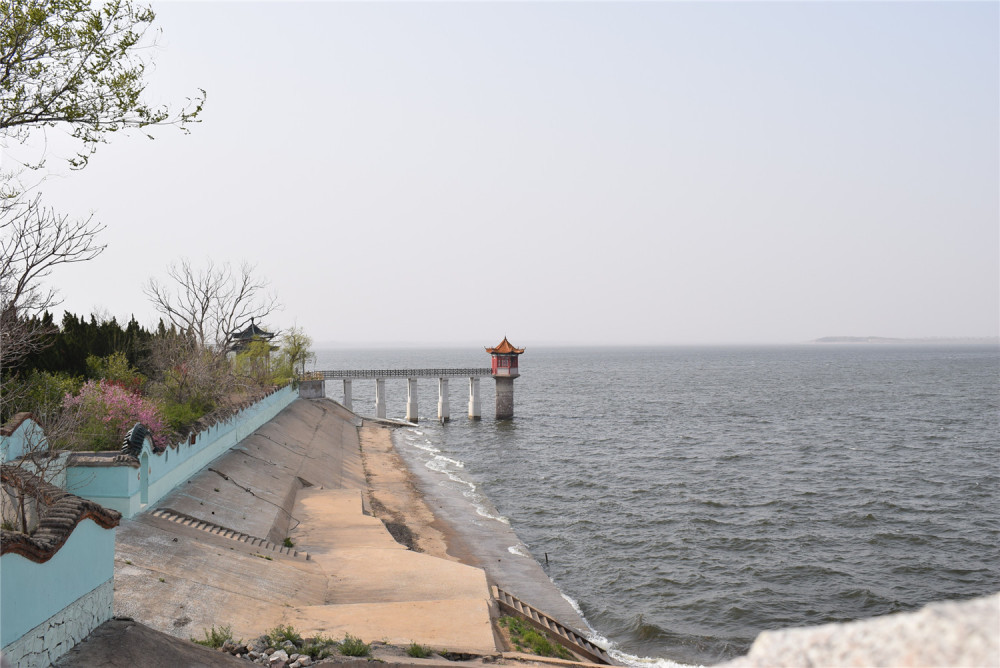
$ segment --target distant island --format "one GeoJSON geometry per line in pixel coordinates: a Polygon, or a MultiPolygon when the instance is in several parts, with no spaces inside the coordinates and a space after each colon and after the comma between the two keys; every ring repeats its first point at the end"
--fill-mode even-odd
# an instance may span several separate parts
{"type": "Polygon", "coordinates": [[[943,337],[921,338],[898,338],[871,336],[827,336],[810,341],[810,343],[841,343],[864,344],[976,344],[1000,344],[1000,337],[943,337]]]}

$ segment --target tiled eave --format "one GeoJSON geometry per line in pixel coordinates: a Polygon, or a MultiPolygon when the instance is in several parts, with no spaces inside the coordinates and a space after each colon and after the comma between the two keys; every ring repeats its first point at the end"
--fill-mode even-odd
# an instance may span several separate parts
{"type": "Polygon", "coordinates": [[[40,500],[45,507],[39,527],[33,535],[12,531],[0,530],[0,555],[17,554],[37,563],[44,563],[53,557],[67,540],[79,523],[88,518],[106,530],[118,526],[122,515],[116,511],[107,509],[97,503],[69,493],[16,466],[3,465],[0,469],[0,478],[4,485],[20,489],[40,500]]]}

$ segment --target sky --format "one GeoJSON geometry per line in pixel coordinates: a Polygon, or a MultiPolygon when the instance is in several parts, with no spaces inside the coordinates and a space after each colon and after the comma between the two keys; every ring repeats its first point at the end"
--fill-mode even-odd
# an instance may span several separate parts
{"type": "MultiPolygon", "coordinates": [[[[71,171],[58,158],[73,154],[60,129],[44,134],[49,175],[39,187],[47,203],[72,216],[96,215],[108,250],[90,263],[62,267],[51,276],[67,311],[108,314],[153,326],[159,318],[141,288],[150,277],[163,278],[171,261],[254,263],[284,306],[264,323],[273,331],[298,326],[323,345],[494,345],[505,335],[516,345],[797,343],[825,336],[980,337],[1000,335],[1000,4],[993,2],[561,2],[153,2],[159,32],[147,73],[149,101],[179,105],[201,87],[208,92],[202,120],[188,135],[169,127],[112,138],[82,171],[71,171]]],[[[6,146],[6,166],[31,147],[6,146]]]]}

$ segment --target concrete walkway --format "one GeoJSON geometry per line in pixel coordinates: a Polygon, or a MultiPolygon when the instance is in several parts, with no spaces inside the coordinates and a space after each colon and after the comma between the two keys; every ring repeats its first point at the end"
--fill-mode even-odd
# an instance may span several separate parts
{"type": "Polygon", "coordinates": [[[115,581],[115,612],[177,637],[202,637],[205,629],[229,624],[235,637],[252,638],[279,624],[292,624],[304,637],[318,633],[340,639],[348,632],[367,641],[378,640],[398,644],[414,642],[440,649],[479,654],[496,653],[489,611],[490,596],[483,570],[410,551],[395,542],[380,521],[363,513],[365,481],[355,416],[327,399],[300,400],[155,505],[278,545],[290,538],[298,557],[225,536],[232,532],[207,531],[145,512],[120,525],[117,535],[115,581]]]}

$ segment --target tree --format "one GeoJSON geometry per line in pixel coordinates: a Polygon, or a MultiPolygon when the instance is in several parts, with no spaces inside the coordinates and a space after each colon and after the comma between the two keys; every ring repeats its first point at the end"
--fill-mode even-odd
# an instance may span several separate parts
{"type": "Polygon", "coordinates": [[[293,374],[299,366],[299,374],[304,376],[306,362],[314,360],[316,355],[310,349],[312,345],[312,339],[299,327],[291,327],[282,337],[282,345],[281,350],[283,357],[287,360],[293,374]]]}
{"type": "Polygon", "coordinates": [[[100,143],[106,142],[109,135],[124,129],[174,123],[186,132],[188,123],[196,122],[205,100],[205,91],[188,100],[189,105],[173,116],[166,106],[149,106],[142,98],[146,83],[144,78],[146,65],[144,38],[156,15],[152,10],[127,0],[107,0],[91,8],[91,0],[0,0],[0,132],[4,137],[23,143],[34,129],[68,125],[72,136],[82,143],[82,149],[69,161],[72,167],[83,168],[100,143]]]}
{"type": "Polygon", "coordinates": [[[189,335],[165,329],[163,333],[154,337],[150,346],[149,366],[153,370],[151,381],[147,387],[150,395],[159,399],[168,423],[175,431],[184,432],[199,418],[213,410],[226,408],[234,395],[240,392],[239,383],[226,356],[201,346],[189,335]]]}
{"type": "Polygon", "coordinates": [[[181,332],[191,334],[202,347],[212,347],[219,352],[225,352],[232,341],[233,334],[246,328],[252,320],[261,320],[280,308],[275,295],[267,292],[269,281],[255,275],[256,266],[244,262],[235,273],[228,263],[218,266],[210,261],[203,269],[196,269],[188,259],[182,259],[179,264],[172,264],[168,269],[169,282],[163,284],[152,277],[144,287],[144,291],[155,307],[181,332]]]}
{"type": "Polygon", "coordinates": [[[266,340],[255,340],[248,343],[235,357],[233,361],[234,372],[252,386],[265,386],[273,383],[273,376],[271,366],[272,345],[266,340]]]}
{"type": "Polygon", "coordinates": [[[45,335],[52,331],[52,326],[34,316],[58,303],[54,289],[41,287],[43,280],[59,265],[88,261],[100,254],[106,246],[97,243],[96,237],[105,228],[89,219],[72,220],[42,206],[38,197],[28,198],[24,195],[0,202],[0,396],[4,402],[16,401],[9,394],[4,376],[26,356],[38,350],[45,343],[45,335]]]}
{"type": "MultiPolygon", "coordinates": [[[[124,129],[171,123],[187,131],[187,124],[196,121],[206,97],[204,92],[173,117],[167,107],[152,107],[142,100],[146,62],[143,39],[154,18],[153,12],[128,0],[107,0],[92,9],[90,0],[0,0],[0,140],[24,143],[33,131],[64,126],[83,146],[69,164],[83,168],[99,143],[106,142],[111,134],[124,129]]],[[[0,384],[9,375],[10,368],[41,345],[48,329],[35,327],[40,321],[32,316],[56,304],[55,291],[40,287],[55,265],[88,261],[105,249],[95,238],[104,228],[90,218],[74,221],[40,204],[40,195],[31,195],[16,183],[16,174],[0,172],[0,384]]]]}

